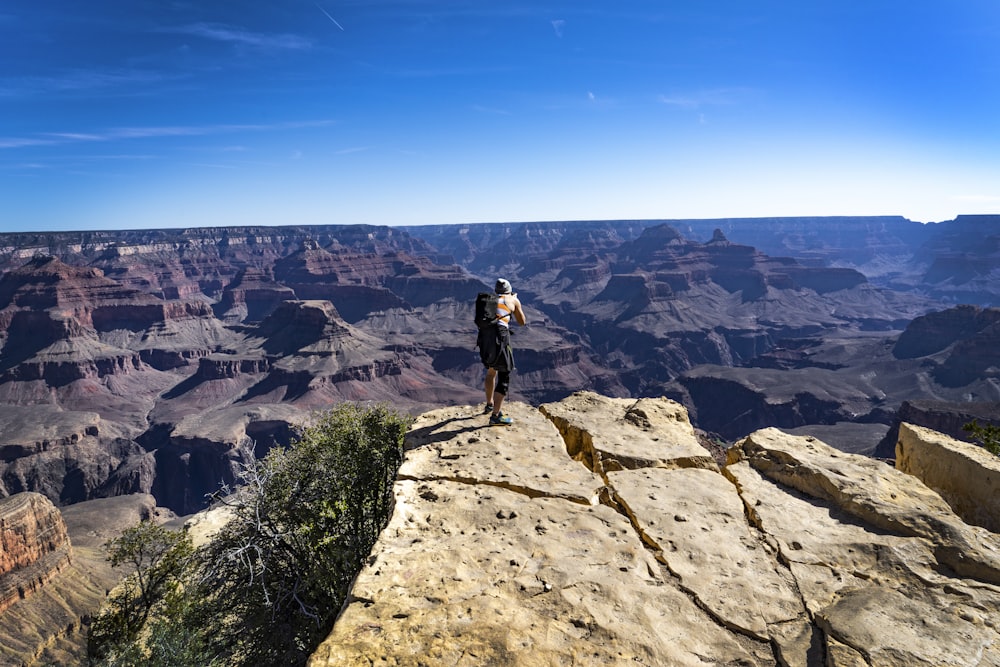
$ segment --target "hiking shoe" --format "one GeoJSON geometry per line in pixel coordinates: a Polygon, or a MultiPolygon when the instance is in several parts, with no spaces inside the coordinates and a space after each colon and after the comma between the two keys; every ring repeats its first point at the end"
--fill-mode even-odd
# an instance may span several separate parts
{"type": "Polygon", "coordinates": [[[491,415],[489,422],[489,426],[508,426],[512,424],[512,418],[505,416],[502,412],[495,415],[491,415]]]}
{"type": "Polygon", "coordinates": [[[483,410],[483,414],[488,414],[492,413],[494,407],[492,403],[486,403],[484,408],[483,410]]]}

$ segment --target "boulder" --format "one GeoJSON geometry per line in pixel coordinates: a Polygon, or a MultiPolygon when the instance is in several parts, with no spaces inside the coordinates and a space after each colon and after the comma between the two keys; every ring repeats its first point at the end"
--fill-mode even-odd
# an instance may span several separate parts
{"type": "Polygon", "coordinates": [[[896,446],[896,468],[916,477],[940,494],[953,510],[968,523],[982,527],[995,533],[1000,533],[1000,459],[983,448],[916,425],[902,423],[899,430],[899,439],[896,446]]]}

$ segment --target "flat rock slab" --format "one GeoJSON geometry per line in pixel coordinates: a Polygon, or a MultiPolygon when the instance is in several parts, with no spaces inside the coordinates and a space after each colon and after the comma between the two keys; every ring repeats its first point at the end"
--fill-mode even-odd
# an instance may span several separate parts
{"type": "Polygon", "coordinates": [[[842,657],[831,664],[854,664],[848,656],[864,656],[863,665],[1000,665],[1000,635],[997,631],[1000,588],[938,571],[932,543],[924,538],[894,535],[863,522],[835,505],[783,488],[743,462],[727,466],[726,471],[736,482],[744,499],[753,510],[753,519],[778,547],[780,560],[786,564],[811,614],[828,639],[828,655],[842,657]]]}
{"type": "Polygon", "coordinates": [[[659,576],[659,567],[633,531],[627,519],[606,506],[585,506],[560,499],[536,498],[501,488],[441,481],[399,481],[396,488],[398,507],[368,563],[357,579],[350,602],[328,638],[311,658],[309,667],[355,665],[685,665],[763,665],[682,593],[659,576]]]}
{"type": "Polygon", "coordinates": [[[504,412],[513,418],[515,424],[504,427],[489,427],[488,416],[471,407],[444,408],[424,414],[416,420],[406,438],[406,458],[399,471],[399,479],[447,479],[475,484],[485,484],[513,489],[531,496],[558,497],[585,504],[595,504],[604,481],[567,456],[565,446],[555,427],[536,410],[520,403],[504,403],[504,412]]]}
{"type": "Polygon", "coordinates": [[[993,645],[996,634],[989,628],[969,622],[951,609],[939,607],[940,600],[909,595],[887,588],[869,588],[846,591],[833,603],[816,616],[817,623],[832,637],[847,646],[853,647],[864,656],[867,664],[891,667],[974,667],[999,664],[1000,654],[993,645]]]}
{"type": "Polygon", "coordinates": [[[422,415],[407,435],[405,460],[394,488],[397,505],[332,632],[310,660],[310,667],[341,665],[633,665],[831,667],[929,666],[1000,667],[1000,587],[988,577],[996,536],[961,521],[936,494],[917,480],[877,461],[835,450],[814,439],[765,430],[752,434],[728,452],[729,464],[720,470],[696,442],[682,409],[661,398],[626,401],[579,394],[537,410],[516,402],[503,407],[515,419],[512,427],[488,427],[486,416],[473,406],[446,408],[422,415]]]}
{"type": "Polygon", "coordinates": [[[684,406],[668,399],[632,399],[610,398],[590,392],[578,392],[557,403],[549,403],[540,407],[541,412],[555,423],[566,442],[570,455],[581,460],[591,469],[597,472],[650,467],[699,467],[718,470],[712,455],[698,442],[684,406]]]}
{"type": "Polygon", "coordinates": [[[701,469],[651,469],[609,473],[609,479],[616,490],[616,496],[644,537],[661,554],[660,558],[688,592],[722,624],[764,641],[771,639],[769,625],[805,620],[806,614],[801,598],[766,543],[753,534],[745,519],[742,501],[733,483],[717,472],[701,469]]]}

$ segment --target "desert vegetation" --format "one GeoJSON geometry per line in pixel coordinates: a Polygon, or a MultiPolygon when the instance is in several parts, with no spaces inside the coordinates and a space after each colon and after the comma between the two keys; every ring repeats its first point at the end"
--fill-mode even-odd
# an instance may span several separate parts
{"type": "Polygon", "coordinates": [[[978,420],[973,420],[963,426],[963,430],[969,433],[974,441],[988,451],[997,456],[1000,456],[1000,426],[992,424],[979,424],[978,420]]]}
{"type": "Polygon", "coordinates": [[[215,499],[231,513],[228,522],[205,544],[195,549],[188,535],[146,522],[133,526],[107,544],[110,563],[131,570],[90,626],[88,653],[92,665],[302,665],[318,643],[326,636],[343,604],[352,582],[393,509],[393,483],[402,458],[403,438],[411,420],[386,406],[362,406],[344,403],[319,416],[288,449],[275,449],[259,460],[252,458],[242,471],[239,486],[222,488],[215,499]]]}

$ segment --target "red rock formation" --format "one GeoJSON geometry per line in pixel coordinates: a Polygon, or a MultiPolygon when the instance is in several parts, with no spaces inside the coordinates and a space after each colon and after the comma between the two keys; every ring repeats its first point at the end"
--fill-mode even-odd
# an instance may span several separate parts
{"type": "Polygon", "coordinates": [[[66,527],[58,510],[47,498],[37,493],[21,493],[0,500],[0,613],[35,591],[70,562],[70,543],[66,527]]]}

